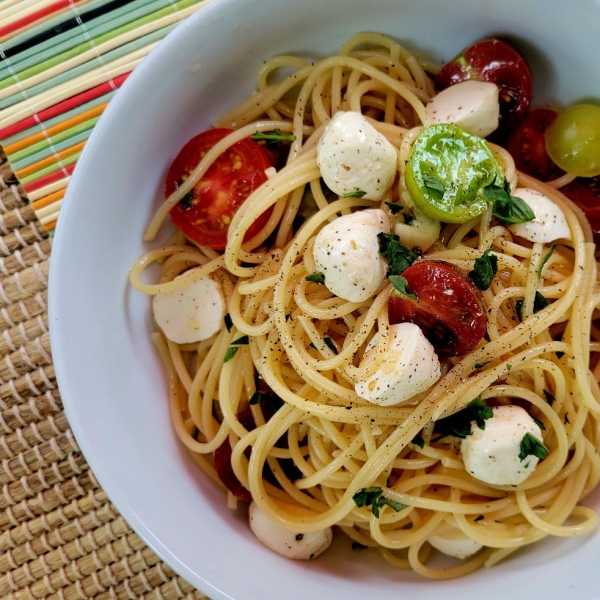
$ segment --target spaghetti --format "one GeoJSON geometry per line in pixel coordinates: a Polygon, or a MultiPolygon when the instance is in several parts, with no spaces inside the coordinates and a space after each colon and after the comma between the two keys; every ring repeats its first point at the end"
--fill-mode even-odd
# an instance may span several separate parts
{"type": "Polygon", "coordinates": [[[235,129],[205,155],[188,179],[159,208],[144,237],[152,241],[168,213],[200,181],[214,160],[235,143],[258,132],[293,133],[286,164],[241,205],[230,224],[227,247],[223,254],[192,242],[178,231],[167,245],[142,255],[131,270],[131,284],[142,293],[153,295],[176,291],[210,274],[222,285],[230,323],[209,339],[195,344],[175,344],[158,331],[152,334],[168,373],[170,411],[175,431],[197,464],[218,485],[224,487],[214,465],[215,452],[229,443],[231,471],[269,520],[300,534],[336,526],[358,544],[377,548],[388,563],[436,579],[457,577],[500,561],[516,549],[551,535],[567,537],[591,532],[597,524],[596,512],[580,504],[600,480],[599,436],[600,396],[598,385],[600,340],[592,319],[600,299],[591,231],[581,212],[556,189],[570,178],[547,185],[518,172],[508,151],[493,147],[513,190],[519,185],[542,192],[563,210],[572,236],[568,246],[559,242],[550,254],[548,245],[521,240],[493,218],[491,208],[463,225],[443,225],[441,235],[425,256],[469,271],[488,248],[498,256],[498,273],[483,297],[487,310],[487,335],[469,355],[442,361],[442,376],[433,387],[402,406],[375,406],[357,395],[354,384],[374,374],[385,362],[389,347],[388,299],[393,288],[387,281],[365,302],[349,302],[333,295],[326,287],[305,279],[316,270],[312,249],[318,232],[339,216],[393,202],[410,208],[403,171],[416,138],[429,123],[424,106],[435,93],[431,77],[437,70],[428,59],[413,54],[384,35],[360,33],[344,44],[338,54],[313,64],[285,55],[265,62],[258,74],[258,91],[215,125],[235,129]],[[436,421],[462,410],[477,396],[490,406],[517,404],[542,423],[548,455],[525,481],[516,486],[487,484],[469,475],[460,457],[460,440],[451,436],[432,443],[436,421]],[[320,178],[316,146],[326,124],[340,110],[360,112],[398,149],[400,177],[380,201],[348,196],[331,199],[320,178]],[[484,549],[458,564],[442,568],[431,562],[430,537],[450,524],[484,549]],[[356,493],[378,487],[388,502],[376,515],[370,506],[357,506],[356,493]],[[140,275],[152,262],[162,262],[160,283],[146,284],[140,275]],[[308,193],[315,200],[317,211],[298,228],[299,214],[308,193]],[[249,240],[244,238],[251,225],[271,207],[273,212],[264,227],[249,240]],[[536,312],[536,292],[548,299],[548,306],[536,312]],[[280,406],[270,407],[263,398],[281,398],[280,406]],[[275,80],[280,69],[293,70],[286,78],[275,80]],[[364,350],[378,332],[373,353],[364,350]],[[521,321],[516,317],[515,303],[521,301],[521,321]]]}

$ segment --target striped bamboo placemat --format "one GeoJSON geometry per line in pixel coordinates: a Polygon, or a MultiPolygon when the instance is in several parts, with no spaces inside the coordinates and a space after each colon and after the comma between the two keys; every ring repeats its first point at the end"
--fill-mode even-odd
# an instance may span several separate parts
{"type": "Polygon", "coordinates": [[[0,5],[0,146],[0,230],[0,598],[11,600],[51,599],[56,600],[160,599],[207,598],[174,573],[134,533],[102,491],[80,451],[64,414],[53,368],[48,331],[47,280],[53,230],[71,174],[92,129],[109,102],[136,65],[179,22],[204,4],[199,0],[1,0],[0,5]]]}

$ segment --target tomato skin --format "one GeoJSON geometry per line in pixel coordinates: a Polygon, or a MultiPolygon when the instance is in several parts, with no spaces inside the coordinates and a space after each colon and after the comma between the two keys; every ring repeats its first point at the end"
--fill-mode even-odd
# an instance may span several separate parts
{"type": "Polygon", "coordinates": [[[465,273],[453,265],[441,261],[423,260],[414,263],[401,274],[408,282],[409,292],[416,295],[417,302],[403,296],[389,296],[388,309],[390,324],[410,322],[419,326],[440,357],[460,356],[469,353],[476,347],[487,331],[486,309],[477,289],[465,273]]]}
{"type": "Polygon", "coordinates": [[[537,108],[530,111],[516,130],[512,133],[507,142],[506,148],[513,157],[517,169],[542,181],[551,181],[565,174],[548,156],[545,145],[545,133],[548,127],[557,116],[557,112],[548,108],[537,108]]]}
{"type": "Polygon", "coordinates": [[[600,106],[593,104],[576,104],[562,110],[548,128],[545,136],[546,150],[553,161],[561,168],[568,173],[582,177],[595,177],[600,175],[600,106]]]}
{"type": "Polygon", "coordinates": [[[480,80],[496,84],[500,89],[500,123],[498,131],[500,135],[506,134],[515,129],[525,116],[531,102],[531,72],[524,58],[511,45],[496,39],[487,39],[475,43],[464,50],[457,56],[445,65],[435,79],[436,87],[441,90],[454,84],[470,79],[480,80]]]}
{"type": "Polygon", "coordinates": [[[600,177],[594,178],[578,178],[560,190],[563,193],[581,208],[589,222],[593,232],[595,243],[600,246],[600,177]]]}
{"type": "MultiPolygon", "coordinates": [[[[261,146],[248,138],[236,143],[213,163],[204,176],[193,189],[191,202],[184,200],[173,207],[170,214],[171,220],[186,236],[200,244],[219,250],[225,249],[229,224],[237,210],[250,194],[267,180],[265,170],[272,166],[268,156],[261,146]]],[[[197,135],[186,144],[172,163],[166,178],[165,197],[170,196],[197,166],[203,156],[217,143],[233,131],[229,129],[211,129],[197,135]]],[[[258,233],[267,222],[273,209],[268,209],[251,226],[245,236],[246,241],[258,233]]]]}

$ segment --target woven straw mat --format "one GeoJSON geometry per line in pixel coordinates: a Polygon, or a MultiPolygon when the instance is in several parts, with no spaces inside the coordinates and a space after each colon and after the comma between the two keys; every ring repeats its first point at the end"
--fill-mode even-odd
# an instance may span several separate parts
{"type": "Polygon", "coordinates": [[[148,598],[169,600],[174,598],[207,599],[158,558],[131,529],[100,487],[79,449],[65,416],[56,383],[49,342],[47,307],[47,283],[51,242],[11,169],[4,152],[0,151],[0,338],[0,598],[10,600],[52,599],[61,600],[90,599],[99,600],[148,598]]]}

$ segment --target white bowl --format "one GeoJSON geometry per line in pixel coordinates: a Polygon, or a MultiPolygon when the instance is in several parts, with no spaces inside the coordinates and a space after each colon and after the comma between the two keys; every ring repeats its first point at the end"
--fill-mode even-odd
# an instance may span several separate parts
{"type": "MultiPolygon", "coordinates": [[[[241,516],[226,509],[223,495],[199,472],[175,439],[168,416],[165,378],[149,339],[149,300],[127,287],[129,265],[146,249],[140,235],[162,198],[163,179],[174,156],[191,136],[207,127],[218,116],[244,99],[253,89],[255,73],[262,60],[283,52],[319,56],[334,52],[352,34],[363,29],[387,33],[443,62],[480,37],[500,35],[517,40],[530,62],[534,76],[536,103],[551,101],[564,105],[585,97],[600,97],[600,2],[594,0],[215,0],[174,31],[131,76],[98,123],[73,176],[59,221],[50,276],[50,312],[53,355],[64,404],[75,435],[98,480],[131,525],[162,558],[191,583],[214,598],[249,600],[342,598],[349,600],[379,597],[469,599],[510,597],[555,599],[576,596],[580,599],[598,598],[600,534],[574,539],[545,540],[490,570],[442,584],[389,568],[374,552],[352,551],[346,539],[336,542],[336,550],[311,563],[289,562],[258,544],[241,516]]],[[[600,507],[599,497],[589,501],[600,507]]]]}

